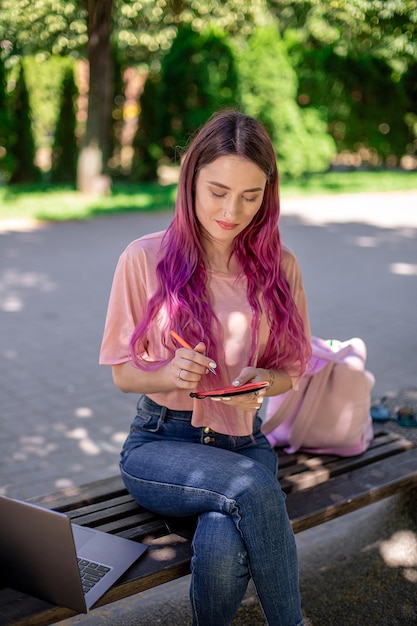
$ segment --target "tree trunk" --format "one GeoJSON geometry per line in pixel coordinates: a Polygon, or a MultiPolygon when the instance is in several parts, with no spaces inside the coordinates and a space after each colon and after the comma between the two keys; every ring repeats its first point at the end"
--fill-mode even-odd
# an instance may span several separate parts
{"type": "Polygon", "coordinates": [[[111,24],[111,19],[113,0],[85,0],[88,12],[88,33],[89,39],[87,50],[89,65],[89,83],[88,110],[86,128],[78,161],[77,186],[78,190],[87,193],[110,193],[111,182],[107,166],[107,162],[110,156],[113,94],[114,87],[112,53],[110,42],[111,24]]]}

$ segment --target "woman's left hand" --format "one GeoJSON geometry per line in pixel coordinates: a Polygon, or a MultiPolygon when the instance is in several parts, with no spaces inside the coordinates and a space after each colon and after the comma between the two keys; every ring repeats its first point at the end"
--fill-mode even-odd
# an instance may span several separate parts
{"type": "MultiPolygon", "coordinates": [[[[266,389],[261,389],[252,393],[248,393],[231,396],[228,398],[219,398],[218,400],[245,411],[255,411],[261,408],[266,393],[266,389]]],[[[245,367],[233,383],[237,391],[241,385],[248,383],[268,381],[267,370],[261,368],[245,367]]]]}

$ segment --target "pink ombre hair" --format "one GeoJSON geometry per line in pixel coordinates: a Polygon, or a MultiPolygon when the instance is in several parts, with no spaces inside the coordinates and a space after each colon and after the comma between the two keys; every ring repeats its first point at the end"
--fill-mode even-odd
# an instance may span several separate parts
{"type": "Polygon", "coordinates": [[[183,160],[178,186],[175,215],[163,238],[161,258],[157,266],[158,289],[149,302],[146,314],[136,327],[131,342],[132,359],[139,368],[159,368],[163,362],[151,363],[138,356],[136,346],[146,345],[147,330],[162,310],[167,324],[162,333],[162,344],[174,353],[176,347],[169,336],[169,328],[174,329],[193,345],[203,340],[206,345],[206,353],[216,360],[218,354],[216,338],[220,336],[220,325],[212,309],[208,289],[203,237],[194,206],[194,190],[197,173],[205,166],[224,155],[236,155],[254,162],[268,177],[261,207],[249,225],[234,240],[234,253],[242,274],[246,276],[248,300],[253,311],[252,326],[252,356],[255,351],[256,336],[261,313],[260,295],[270,326],[270,335],[264,354],[259,356],[257,366],[269,369],[277,369],[298,362],[303,373],[310,356],[310,346],[306,338],[303,322],[297,310],[281,268],[281,245],[278,227],[279,212],[278,175],[275,153],[267,132],[258,121],[235,110],[228,110],[216,114],[201,128],[192,141],[183,160]]]}

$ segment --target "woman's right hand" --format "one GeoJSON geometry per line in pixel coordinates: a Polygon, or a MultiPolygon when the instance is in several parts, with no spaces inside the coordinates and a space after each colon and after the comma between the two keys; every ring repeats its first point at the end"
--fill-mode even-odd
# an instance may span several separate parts
{"type": "Polygon", "coordinates": [[[177,389],[192,390],[196,388],[202,376],[207,374],[209,367],[216,367],[215,363],[205,354],[206,348],[204,343],[200,341],[194,349],[180,348],[176,350],[174,358],[169,363],[157,370],[145,370],[135,367],[131,361],[125,362],[112,366],[112,371],[114,384],[123,392],[141,394],[167,392],[177,389]]]}
{"type": "Polygon", "coordinates": [[[200,342],[193,350],[182,348],[177,349],[174,358],[169,365],[170,369],[170,375],[176,388],[191,390],[196,388],[202,376],[207,374],[210,368],[215,368],[216,364],[211,359],[205,355],[206,347],[204,343],[200,342]]]}

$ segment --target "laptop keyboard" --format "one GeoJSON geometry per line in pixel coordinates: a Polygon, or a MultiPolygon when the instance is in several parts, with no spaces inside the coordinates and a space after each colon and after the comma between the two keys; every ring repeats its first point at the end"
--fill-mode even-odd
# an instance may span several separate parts
{"type": "Polygon", "coordinates": [[[107,566],[89,560],[78,558],[78,562],[83,590],[85,594],[96,585],[105,575],[107,573],[112,569],[107,566]]]}

